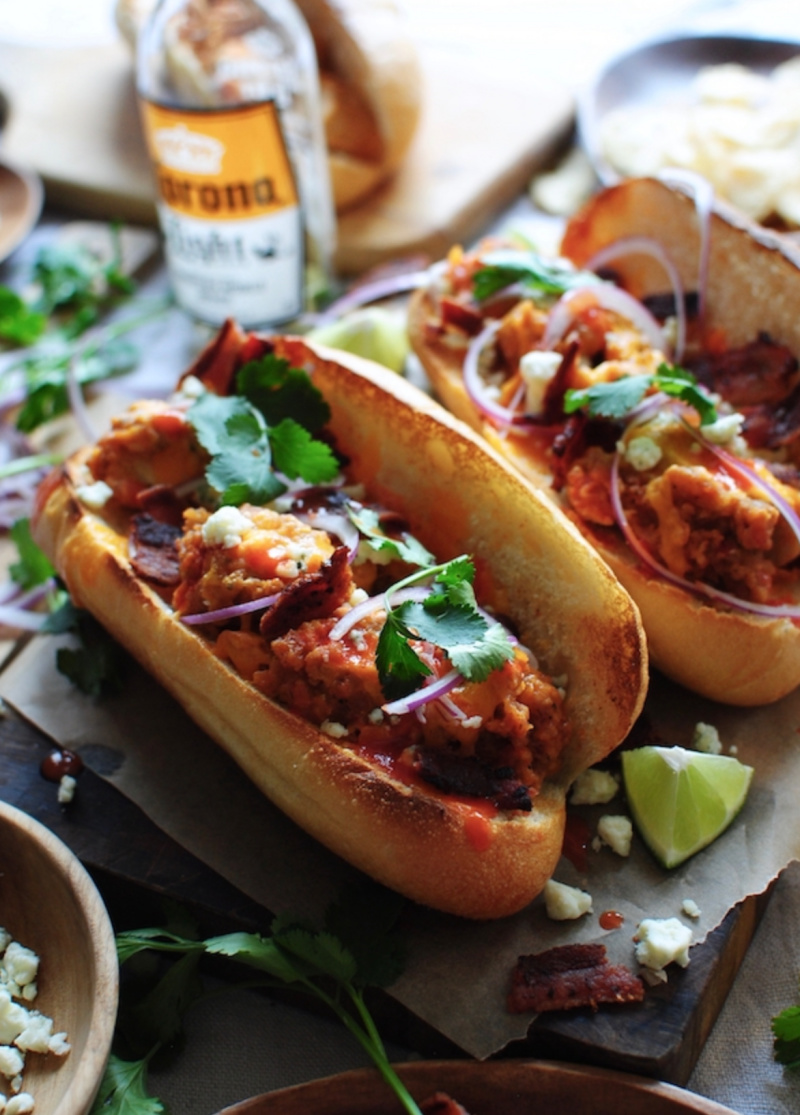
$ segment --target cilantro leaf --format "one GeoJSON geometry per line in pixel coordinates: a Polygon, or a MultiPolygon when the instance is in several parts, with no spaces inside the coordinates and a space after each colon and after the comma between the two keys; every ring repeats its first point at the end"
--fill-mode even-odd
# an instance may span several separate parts
{"type": "Polygon", "coordinates": [[[99,1090],[91,1109],[90,1115],[165,1115],[166,1109],[162,1101],[148,1094],[146,1088],[147,1073],[149,1057],[135,1062],[125,1061],[112,1053],[107,1063],[99,1090]]]}
{"type": "Polygon", "coordinates": [[[275,475],[272,465],[272,456],[265,422],[259,412],[240,396],[221,397],[207,391],[197,399],[188,410],[187,415],[203,448],[210,454],[211,461],[206,470],[206,481],[217,492],[223,504],[266,503],[284,492],[287,488],[275,475]]]}
{"type": "Polygon", "coordinates": [[[71,632],[77,636],[78,645],[74,647],[60,647],[56,653],[56,668],[87,695],[98,698],[118,692],[121,688],[126,657],[121,647],[90,613],[75,607],[71,600],[67,597],[61,607],[49,615],[42,628],[42,633],[57,634],[71,632]]]}
{"type": "Polygon", "coordinates": [[[564,401],[564,412],[570,414],[585,407],[591,417],[623,418],[642,400],[653,382],[653,377],[648,375],[624,377],[614,381],[596,384],[588,388],[567,390],[564,401]]]}
{"type": "Polygon", "coordinates": [[[301,979],[303,974],[273,939],[250,933],[235,933],[208,939],[205,943],[208,952],[233,958],[268,974],[285,983],[293,983],[301,979]]]}
{"type": "Polygon", "coordinates": [[[311,433],[318,433],[330,419],[330,408],[322,394],[303,369],[292,367],[287,359],[268,354],[258,360],[247,363],[238,372],[236,381],[238,394],[242,395],[264,415],[268,425],[273,426],[288,418],[293,419],[311,433]]]}
{"type": "Polygon", "coordinates": [[[417,637],[414,632],[404,624],[398,608],[389,612],[377,643],[375,661],[383,693],[389,701],[404,697],[416,689],[424,677],[431,675],[432,671],[423,661],[410,645],[410,641],[417,637]]]}
{"type": "Polygon", "coordinates": [[[347,515],[362,535],[369,540],[374,550],[381,551],[388,551],[401,560],[409,564],[426,567],[434,564],[436,558],[412,535],[404,532],[401,538],[390,537],[382,529],[379,513],[372,508],[365,507],[353,501],[348,501],[346,505],[347,515]]]}
{"type": "Polygon", "coordinates": [[[480,267],[473,276],[473,292],[477,301],[483,301],[513,283],[521,283],[529,292],[547,295],[560,295],[571,289],[600,281],[594,273],[578,271],[564,262],[545,259],[534,252],[523,253],[511,250],[499,250],[483,255],[480,267]]]}
{"type": "Polygon", "coordinates": [[[406,902],[398,893],[367,880],[343,887],[338,899],[329,906],[325,916],[325,928],[340,939],[356,960],[356,973],[353,981],[359,986],[388,987],[402,974],[406,959],[406,948],[397,926],[406,902]]]}
{"type": "Polygon", "coordinates": [[[10,529],[10,536],[17,548],[19,560],[10,565],[9,574],[13,581],[24,589],[29,589],[43,583],[55,575],[55,570],[49,561],[33,540],[30,528],[30,519],[21,517],[13,523],[10,529]]]}
{"type": "Polygon", "coordinates": [[[43,333],[46,327],[46,317],[43,313],[32,310],[18,294],[6,286],[0,286],[0,339],[14,345],[29,345],[35,342],[43,333]]]}
{"type": "Polygon", "coordinates": [[[333,451],[325,442],[314,438],[304,426],[290,418],[285,418],[278,424],[269,430],[269,439],[276,467],[290,479],[301,478],[311,484],[321,484],[333,480],[339,472],[339,464],[333,451]]]}
{"type": "Polygon", "coordinates": [[[478,609],[473,590],[474,566],[469,558],[462,556],[432,569],[424,569],[411,575],[386,591],[387,618],[378,640],[376,651],[376,665],[384,694],[390,701],[409,695],[431,671],[409,643],[415,640],[425,641],[440,648],[467,681],[480,682],[514,656],[514,649],[504,628],[498,624],[489,623],[478,609]],[[390,606],[391,596],[399,589],[428,578],[434,577],[429,595],[422,601],[406,601],[395,607],[390,606]]]}
{"type": "Polygon", "coordinates": [[[645,396],[648,390],[653,387],[672,397],[679,398],[696,410],[703,425],[713,422],[717,415],[713,401],[702,387],[691,372],[678,366],[662,363],[655,374],[627,376],[613,381],[600,383],[584,389],[568,389],[565,395],[564,410],[567,415],[585,407],[591,417],[624,418],[645,396]]]}
{"type": "Polygon", "coordinates": [[[774,1059],[780,1063],[790,1068],[800,1068],[800,1006],[792,1006],[785,1009],[772,1019],[771,1027],[774,1037],[774,1059]]]}

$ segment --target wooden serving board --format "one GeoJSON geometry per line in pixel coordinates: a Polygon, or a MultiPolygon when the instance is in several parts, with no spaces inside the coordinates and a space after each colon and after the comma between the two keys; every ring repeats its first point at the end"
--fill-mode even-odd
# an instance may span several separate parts
{"type": "MultiPolygon", "coordinates": [[[[524,189],[531,175],[549,159],[569,135],[573,118],[573,97],[564,87],[532,76],[510,81],[496,72],[476,74],[475,69],[439,46],[420,50],[424,77],[422,122],[412,148],[398,176],[369,200],[340,217],[337,263],[341,274],[354,274],[396,256],[421,253],[437,259],[454,243],[470,239],[524,189]]],[[[130,56],[121,42],[67,50],[0,43],[0,83],[10,102],[10,116],[1,147],[7,156],[38,171],[45,182],[47,202],[83,215],[141,223],[154,223],[153,182],[139,122],[130,56]]]]}
{"type": "MultiPolygon", "coordinates": [[[[55,785],[41,778],[40,763],[54,745],[31,724],[10,714],[0,720],[0,798],[24,810],[52,829],[94,874],[117,928],[146,925],[161,917],[160,899],[168,896],[193,910],[205,935],[238,929],[267,931],[272,915],[162,832],[136,805],[88,768],[81,775],[75,800],[66,809],[57,803],[55,785]]],[[[769,896],[747,899],[732,911],[704,943],[693,948],[690,967],[671,976],[668,984],[650,990],[642,1004],[537,1017],[525,1040],[506,1047],[501,1057],[546,1057],[628,1071],[682,1085],[686,1083],[741,964],[769,896]]],[[[385,1037],[429,1057],[460,1057],[464,1052],[398,1003],[389,993],[376,993],[373,1008],[385,1037]]]]}

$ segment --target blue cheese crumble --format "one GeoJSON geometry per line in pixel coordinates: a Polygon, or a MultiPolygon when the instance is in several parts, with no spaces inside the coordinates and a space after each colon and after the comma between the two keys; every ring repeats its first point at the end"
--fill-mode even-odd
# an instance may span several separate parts
{"type": "Polygon", "coordinates": [[[23,1077],[27,1053],[52,1054],[59,1057],[65,1056],[71,1049],[66,1032],[53,1033],[54,1021],[39,1011],[25,1005],[34,1000],[38,992],[37,982],[40,960],[34,951],[14,940],[8,930],[0,928],[0,1057],[0,1077],[5,1078],[5,1090],[13,1093],[9,1099],[0,1091],[0,1115],[23,1115],[34,1110],[34,1098],[23,1090],[23,1077]]]}

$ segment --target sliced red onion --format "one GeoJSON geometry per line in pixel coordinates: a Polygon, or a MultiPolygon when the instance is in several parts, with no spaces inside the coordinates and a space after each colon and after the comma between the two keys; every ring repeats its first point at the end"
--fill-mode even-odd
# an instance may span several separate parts
{"type": "Polygon", "coordinates": [[[395,295],[408,292],[428,285],[430,281],[430,273],[426,270],[388,276],[371,282],[365,282],[354,287],[332,303],[324,310],[317,314],[306,315],[304,320],[315,326],[331,323],[353,309],[395,295]]]}
{"type": "Polygon", "coordinates": [[[464,679],[459,671],[453,669],[441,677],[423,685],[423,687],[408,696],[382,705],[382,710],[388,715],[402,715],[416,710],[424,705],[445,695],[458,686],[464,679]]]}
{"type": "Polygon", "coordinates": [[[658,322],[645,306],[626,292],[610,283],[603,282],[573,289],[564,294],[550,312],[544,334],[539,346],[544,351],[551,350],[564,336],[580,310],[588,304],[595,304],[615,312],[628,321],[643,334],[651,347],[666,353],[669,348],[665,334],[658,322]]]}
{"type": "Polygon", "coordinates": [[[348,550],[348,557],[351,564],[357,556],[360,542],[360,534],[354,523],[344,514],[322,509],[317,509],[309,511],[299,511],[295,509],[291,513],[301,521],[316,529],[320,529],[331,535],[335,535],[348,550]]]}
{"type": "Polygon", "coordinates": [[[701,582],[690,581],[672,572],[655,559],[635,534],[628,521],[622,505],[619,478],[619,453],[615,453],[613,460],[611,478],[611,502],[617,524],[629,546],[642,562],[666,581],[694,595],[704,596],[716,602],[724,604],[736,610],[763,617],[796,619],[800,618],[800,606],[786,605],[769,605],[746,601],[733,595],[701,582]]]}
{"type": "Polygon", "coordinates": [[[48,617],[47,613],[31,611],[25,608],[8,604],[0,605],[0,625],[26,631],[39,632],[48,617]]]}
{"type": "Polygon", "coordinates": [[[526,421],[525,415],[509,407],[504,406],[489,397],[486,385],[480,373],[480,356],[501,326],[501,320],[493,320],[469,343],[463,365],[463,378],[465,388],[473,404],[479,412],[498,425],[505,427],[522,424],[526,421]]]}
{"type": "Polygon", "coordinates": [[[661,264],[667,275],[672,291],[675,306],[676,320],[676,339],[673,352],[673,359],[678,362],[682,359],[685,348],[687,327],[684,289],[676,266],[666,250],[659,242],[649,237],[641,236],[632,236],[619,239],[599,250],[586,264],[587,269],[596,272],[614,260],[627,255],[644,254],[653,257],[661,264]]]}
{"type": "Polygon", "coordinates": [[[684,421],[684,424],[699,443],[718,458],[726,469],[735,476],[751,484],[778,509],[798,541],[800,543],[800,518],[794,509],[784,496],[742,459],[738,458],[722,447],[712,442],[702,434],[702,430],[693,427],[684,421]]]}
{"type": "Polygon", "coordinates": [[[181,621],[188,625],[220,622],[259,610],[263,610],[273,605],[280,597],[280,592],[235,605],[202,613],[195,613],[182,616],[181,621]]]}
{"type": "MultiPolygon", "coordinates": [[[[336,641],[341,639],[364,618],[380,610],[388,610],[385,594],[378,594],[351,608],[344,616],[339,619],[329,633],[329,639],[336,641]]],[[[430,594],[430,590],[423,586],[412,586],[394,593],[392,597],[394,602],[402,603],[408,600],[422,601],[430,594]]]]}

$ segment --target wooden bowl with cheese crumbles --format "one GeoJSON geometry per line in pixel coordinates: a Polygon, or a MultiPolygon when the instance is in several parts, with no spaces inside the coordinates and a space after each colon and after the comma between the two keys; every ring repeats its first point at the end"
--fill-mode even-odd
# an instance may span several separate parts
{"type": "Polygon", "coordinates": [[[111,1047],[118,1002],[118,966],[114,934],[105,906],[91,878],[69,848],[46,827],[18,809],[0,801],[0,1061],[0,1093],[8,1099],[7,1115],[32,1111],[37,1115],[86,1115],[99,1087],[111,1047]]]}

